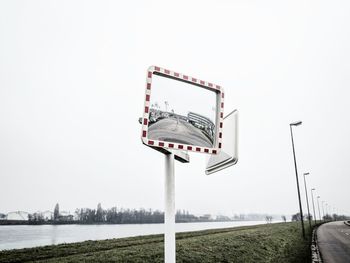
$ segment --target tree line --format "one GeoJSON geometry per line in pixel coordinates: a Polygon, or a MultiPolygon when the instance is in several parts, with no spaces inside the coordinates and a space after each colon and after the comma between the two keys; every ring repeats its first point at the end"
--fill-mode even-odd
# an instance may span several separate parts
{"type": "MultiPolygon", "coordinates": [[[[131,224],[154,223],[164,223],[164,212],[157,210],[147,209],[127,209],[114,207],[104,210],[99,202],[96,209],[84,208],[76,209],[73,216],[60,213],[59,204],[55,205],[51,218],[46,218],[40,213],[29,214],[28,221],[33,224],[50,223],[56,224],[68,223],[91,224],[97,224],[102,223],[109,224],[131,224]]],[[[176,222],[180,223],[191,222],[225,221],[230,221],[231,219],[227,217],[218,217],[214,220],[209,215],[205,216],[196,216],[185,210],[178,210],[176,213],[176,222]]]]}
{"type": "MultiPolygon", "coordinates": [[[[103,209],[99,203],[97,209],[83,208],[75,210],[76,220],[80,223],[86,224],[97,223],[126,224],[156,223],[164,223],[164,212],[157,210],[148,209],[148,210],[142,208],[140,209],[126,209],[114,207],[107,209],[103,209]]],[[[184,210],[177,210],[175,218],[177,222],[196,222],[207,221],[202,217],[198,217],[184,210]]]]}
{"type": "MultiPolygon", "coordinates": [[[[322,216],[322,220],[329,221],[333,221],[346,220],[350,217],[343,215],[339,215],[335,213],[333,214],[327,214],[322,216]]],[[[299,212],[293,215],[292,216],[292,221],[301,221],[301,216],[299,212]]],[[[312,215],[310,214],[303,214],[303,220],[305,221],[309,219],[310,217],[310,220],[314,220],[312,215]]],[[[319,220],[319,218],[316,219],[319,220]]]]}

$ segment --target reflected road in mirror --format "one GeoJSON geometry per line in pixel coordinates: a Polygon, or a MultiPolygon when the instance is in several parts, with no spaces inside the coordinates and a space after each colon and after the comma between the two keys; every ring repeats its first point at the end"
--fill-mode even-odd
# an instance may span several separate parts
{"type": "Polygon", "coordinates": [[[180,118],[169,117],[160,120],[153,124],[149,128],[149,136],[151,139],[170,142],[185,144],[194,145],[199,145],[205,147],[212,147],[212,142],[209,137],[205,135],[202,131],[190,123],[180,118]]]}

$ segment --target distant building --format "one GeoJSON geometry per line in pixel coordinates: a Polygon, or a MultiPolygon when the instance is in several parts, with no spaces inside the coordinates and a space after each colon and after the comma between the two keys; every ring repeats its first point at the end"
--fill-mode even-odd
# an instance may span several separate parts
{"type": "Polygon", "coordinates": [[[58,217],[58,221],[64,222],[68,221],[72,221],[74,220],[74,216],[70,214],[70,212],[63,211],[61,212],[60,213],[58,217]]]}
{"type": "Polygon", "coordinates": [[[29,213],[22,211],[15,211],[13,212],[9,212],[7,215],[6,219],[9,220],[28,220],[28,217],[29,213]]]}
{"type": "Polygon", "coordinates": [[[231,221],[231,218],[227,216],[221,215],[217,215],[215,220],[218,221],[231,221]]]}
{"type": "Polygon", "coordinates": [[[191,123],[197,127],[205,131],[212,141],[213,141],[214,134],[215,128],[215,124],[208,118],[204,116],[193,112],[189,112],[187,116],[189,122],[191,123]]]}
{"type": "Polygon", "coordinates": [[[58,220],[63,222],[72,221],[74,220],[74,216],[72,215],[59,215],[58,220]]]}
{"type": "Polygon", "coordinates": [[[213,220],[213,217],[209,214],[206,214],[199,216],[199,219],[203,221],[209,221],[213,220]]]}

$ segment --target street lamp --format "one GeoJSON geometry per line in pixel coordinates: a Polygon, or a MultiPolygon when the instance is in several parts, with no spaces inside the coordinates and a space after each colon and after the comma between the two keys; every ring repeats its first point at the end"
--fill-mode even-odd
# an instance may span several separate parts
{"type": "Polygon", "coordinates": [[[304,184],[306,196],[307,204],[308,214],[308,218],[310,230],[311,232],[311,228],[312,229],[310,216],[309,205],[307,190],[305,175],[309,175],[310,173],[308,172],[303,174],[304,180],[304,184]]]}
{"type": "Polygon", "coordinates": [[[314,220],[315,225],[316,223],[316,216],[314,203],[313,192],[315,189],[316,188],[312,188],[311,191],[312,200],[313,206],[314,220]]]}
{"type": "Polygon", "coordinates": [[[318,206],[319,217],[320,221],[322,221],[321,214],[320,210],[319,201],[320,196],[317,196],[317,200],[318,206]]]}
{"type": "Polygon", "coordinates": [[[299,185],[298,176],[296,159],[295,152],[294,144],[292,127],[294,126],[298,126],[302,124],[302,122],[301,121],[297,121],[299,122],[290,123],[290,128],[292,144],[293,153],[295,170],[296,175],[297,189],[299,202],[299,206],[301,219],[302,231],[303,237],[305,240],[305,232],[303,218],[302,207],[301,202],[299,185]]]}

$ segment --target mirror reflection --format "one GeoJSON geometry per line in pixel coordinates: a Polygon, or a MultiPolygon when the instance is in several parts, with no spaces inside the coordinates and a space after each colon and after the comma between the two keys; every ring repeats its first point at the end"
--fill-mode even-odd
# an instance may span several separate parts
{"type": "Polygon", "coordinates": [[[216,114],[217,93],[213,91],[185,82],[160,75],[153,74],[152,79],[152,87],[150,105],[148,129],[148,135],[149,139],[190,145],[210,148],[214,147],[216,132],[216,114]]]}

